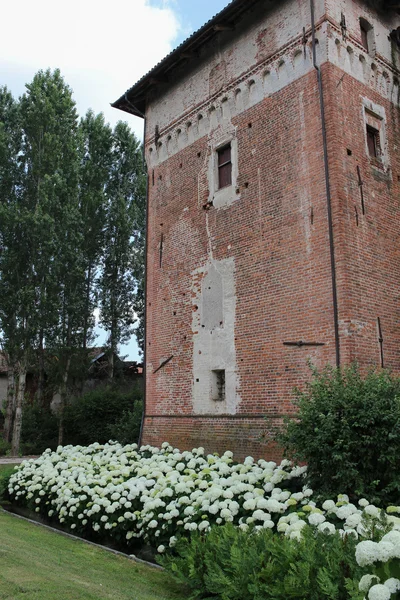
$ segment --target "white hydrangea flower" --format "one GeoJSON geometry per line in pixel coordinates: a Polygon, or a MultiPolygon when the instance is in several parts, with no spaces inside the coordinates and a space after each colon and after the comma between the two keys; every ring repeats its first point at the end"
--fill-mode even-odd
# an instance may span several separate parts
{"type": "Polygon", "coordinates": [[[396,578],[390,578],[384,582],[385,588],[386,586],[389,590],[391,594],[395,594],[398,591],[400,591],[400,580],[396,578]]]}
{"type": "Polygon", "coordinates": [[[379,577],[375,575],[367,574],[363,576],[362,577],[359,583],[359,590],[365,592],[367,592],[374,583],[379,583],[380,581],[379,577]]]}
{"type": "Polygon", "coordinates": [[[364,508],[364,512],[368,515],[374,517],[378,517],[380,513],[380,509],[377,507],[373,505],[369,504],[364,508]]]}
{"type": "Polygon", "coordinates": [[[334,501],[332,500],[326,500],[322,505],[323,510],[328,511],[332,511],[336,509],[336,505],[334,501]]]}
{"type": "Polygon", "coordinates": [[[386,562],[392,558],[394,554],[394,545],[390,542],[386,541],[382,541],[378,543],[378,560],[382,562],[386,562]]]}
{"type": "Polygon", "coordinates": [[[330,535],[334,534],[336,531],[335,525],[326,521],[318,525],[318,530],[325,534],[330,535]]]}
{"type": "Polygon", "coordinates": [[[325,522],[326,520],[325,516],[321,515],[323,514],[315,513],[313,513],[309,515],[308,520],[309,524],[315,526],[317,526],[325,522]]]}
{"type": "Polygon", "coordinates": [[[365,540],[356,545],[356,560],[359,566],[366,566],[370,565],[379,560],[379,552],[377,543],[369,540],[365,540]]]}
{"type": "Polygon", "coordinates": [[[376,584],[371,587],[368,594],[368,600],[390,600],[391,596],[391,594],[388,588],[384,585],[380,584],[376,584]]]}

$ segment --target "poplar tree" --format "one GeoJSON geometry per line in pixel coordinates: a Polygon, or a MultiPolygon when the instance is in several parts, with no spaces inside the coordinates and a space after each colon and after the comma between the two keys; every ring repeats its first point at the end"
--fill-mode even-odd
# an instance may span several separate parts
{"type": "Polygon", "coordinates": [[[83,338],[82,345],[85,351],[92,338],[92,333],[94,325],[94,310],[97,305],[98,298],[97,281],[103,248],[105,211],[106,207],[106,188],[111,168],[112,131],[109,125],[105,123],[103,114],[95,115],[90,109],[80,123],[80,166],[79,199],[83,237],[83,256],[85,272],[85,290],[83,338]]]}
{"type": "Polygon", "coordinates": [[[22,275],[21,266],[26,270],[27,264],[21,264],[19,257],[24,254],[24,240],[20,239],[21,229],[18,225],[18,199],[20,191],[22,171],[18,159],[21,148],[22,139],[21,135],[19,106],[5,86],[0,88],[0,301],[0,324],[2,331],[1,347],[8,365],[8,374],[7,397],[5,411],[4,437],[7,442],[11,442],[16,402],[16,382],[18,362],[20,355],[19,339],[17,335],[20,331],[15,293],[15,287],[18,283],[22,275]],[[16,253],[16,241],[21,242],[20,254],[16,253]]]}
{"type": "Polygon", "coordinates": [[[112,162],[106,191],[107,197],[105,210],[104,247],[101,264],[101,274],[99,280],[100,325],[108,332],[109,366],[109,376],[111,380],[114,375],[114,356],[118,350],[118,345],[126,343],[133,333],[133,325],[137,322],[135,298],[140,284],[141,266],[143,259],[143,231],[145,192],[145,176],[140,145],[134,134],[125,123],[120,122],[116,125],[113,134],[112,162]]]}

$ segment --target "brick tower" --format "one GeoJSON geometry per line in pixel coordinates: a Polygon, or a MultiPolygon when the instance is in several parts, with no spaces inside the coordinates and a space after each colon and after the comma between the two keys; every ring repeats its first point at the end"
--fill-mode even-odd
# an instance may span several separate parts
{"type": "Polygon", "coordinates": [[[120,109],[146,118],[145,148],[148,171],[146,338],[146,403],[143,443],[159,444],[166,439],[182,449],[200,445],[210,451],[232,449],[237,455],[274,456],[274,451],[263,436],[273,421],[292,411],[292,388],[310,378],[309,360],[319,367],[357,361],[364,368],[383,365],[400,372],[400,8],[396,2],[352,0],[235,0],[169,55],[113,105],[120,109]]]}

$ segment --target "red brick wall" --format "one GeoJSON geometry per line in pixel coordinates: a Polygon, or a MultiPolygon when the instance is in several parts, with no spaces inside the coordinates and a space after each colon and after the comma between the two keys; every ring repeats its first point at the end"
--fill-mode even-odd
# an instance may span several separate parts
{"type": "Polygon", "coordinates": [[[363,368],[380,364],[380,349],[378,339],[377,316],[381,321],[385,367],[400,372],[400,299],[399,295],[400,263],[400,154],[397,148],[400,138],[400,108],[387,101],[376,91],[352,78],[330,63],[324,70],[325,94],[327,101],[327,120],[337,259],[339,306],[342,357],[344,362],[358,361],[363,368]],[[365,123],[363,119],[363,97],[384,108],[386,116],[386,132],[390,166],[387,170],[377,167],[367,154],[365,138],[365,123]],[[358,182],[357,165],[359,166],[363,185],[365,216],[362,212],[360,188],[358,182]]]}
{"type": "MultiPolygon", "coordinates": [[[[273,421],[294,410],[291,403],[293,386],[300,386],[310,377],[309,360],[320,367],[335,360],[332,290],[320,111],[316,72],[310,73],[233,119],[238,141],[240,198],[228,207],[203,209],[209,197],[205,166],[210,152],[207,136],[184,148],[150,172],[149,205],[147,306],[147,405],[143,443],[160,444],[166,440],[183,449],[201,445],[209,451],[235,450],[238,458],[249,454],[276,458],[278,454],[267,435],[273,421]],[[236,416],[192,415],[193,370],[192,289],[194,271],[207,261],[210,238],[214,259],[235,258],[236,306],[235,340],[240,402],[236,416]],[[325,344],[318,347],[289,347],[283,342],[301,340],[325,344]],[[163,361],[172,357],[169,363],[154,373],[163,361]]],[[[400,221],[400,161],[394,145],[400,141],[399,110],[376,93],[329,63],[322,68],[325,95],[337,273],[341,355],[344,363],[356,360],[364,367],[380,364],[376,317],[381,317],[385,365],[397,371],[400,367],[399,237],[400,221]],[[362,117],[362,97],[366,97],[385,108],[391,167],[387,174],[373,168],[365,150],[364,123],[362,117]],[[356,165],[362,169],[366,214],[362,215],[356,165]]]]}

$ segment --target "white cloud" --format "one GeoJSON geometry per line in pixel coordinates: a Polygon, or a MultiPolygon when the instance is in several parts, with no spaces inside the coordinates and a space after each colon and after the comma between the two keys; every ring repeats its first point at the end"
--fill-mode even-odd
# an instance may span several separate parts
{"type": "Polygon", "coordinates": [[[159,6],[152,5],[151,0],[121,0],[111,3],[104,0],[71,0],[67,3],[57,2],[53,0],[21,0],[3,3],[0,38],[0,84],[6,84],[16,96],[24,92],[24,84],[30,81],[37,70],[58,67],[73,90],[80,114],[84,114],[90,106],[96,112],[104,112],[107,120],[113,124],[120,119],[127,120],[138,134],[143,130],[141,121],[111,108],[109,104],[118,98],[172,49],[180,30],[179,22],[171,3],[163,1],[159,6]]]}

